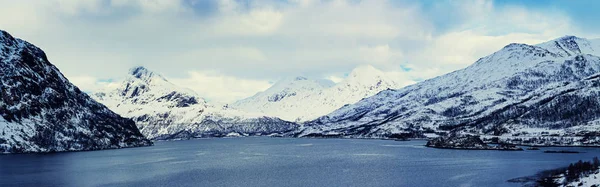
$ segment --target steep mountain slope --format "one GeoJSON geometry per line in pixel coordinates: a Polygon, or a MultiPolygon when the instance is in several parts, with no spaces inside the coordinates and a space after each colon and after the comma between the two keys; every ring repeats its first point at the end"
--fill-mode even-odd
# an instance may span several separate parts
{"type": "Polygon", "coordinates": [[[234,103],[230,106],[246,111],[251,111],[263,113],[291,121],[303,121],[315,119],[345,105],[354,103],[365,97],[371,96],[382,90],[393,88],[398,88],[401,86],[379,70],[367,65],[355,68],[345,80],[336,84],[327,80],[312,80],[302,77],[298,77],[291,79],[285,79],[277,83],[270,88],[253,96],[234,103]]]}
{"type": "Polygon", "coordinates": [[[176,86],[160,75],[150,71],[143,67],[136,67],[131,69],[127,77],[115,88],[93,94],[93,97],[118,113],[135,121],[142,133],[149,138],[157,140],[168,139],[182,139],[200,137],[211,137],[279,134],[296,129],[298,125],[277,118],[267,117],[261,114],[244,112],[228,108],[227,106],[216,106],[207,102],[193,91],[176,86]]]}
{"type": "Polygon", "coordinates": [[[0,30],[0,79],[1,83],[0,102],[0,153],[49,152],[90,150],[142,146],[153,144],[141,134],[132,120],[123,118],[93,100],[66,79],[55,66],[50,63],[42,50],[27,42],[13,37],[6,32],[0,30]]]}
{"type": "Polygon", "coordinates": [[[596,96],[600,90],[596,85],[594,75],[600,72],[600,48],[592,41],[571,36],[567,36],[535,46],[523,44],[510,44],[495,53],[480,59],[469,67],[397,90],[386,90],[352,105],[346,106],[316,120],[306,123],[304,129],[296,136],[318,136],[373,137],[389,137],[398,136],[421,137],[430,133],[457,129],[467,133],[490,135],[515,135],[542,136],[550,133],[562,136],[573,136],[590,131],[598,132],[600,127],[597,122],[600,118],[600,113],[593,112],[600,108],[600,100],[596,96]]]}

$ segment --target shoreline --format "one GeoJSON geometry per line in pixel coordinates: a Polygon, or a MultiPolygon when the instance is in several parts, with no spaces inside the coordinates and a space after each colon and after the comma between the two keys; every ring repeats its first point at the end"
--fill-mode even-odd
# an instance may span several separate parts
{"type": "MultiPolygon", "coordinates": [[[[185,141],[187,140],[216,139],[241,138],[276,138],[299,139],[335,139],[354,140],[352,139],[361,140],[382,140],[403,142],[406,141],[424,141],[431,140],[431,138],[411,138],[403,139],[381,138],[359,138],[337,137],[301,137],[279,136],[274,136],[265,135],[261,136],[250,136],[228,137],[203,137],[184,139],[173,139],[151,140],[151,142],[185,141]]],[[[43,152],[32,152],[10,153],[0,153],[0,156],[4,155],[25,154],[51,154],[62,153],[77,152],[98,151],[120,149],[135,148],[148,147],[153,145],[138,145],[140,146],[121,147],[113,148],[109,148],[86,150],[67,150],[63,151],[43,152]]],[[[600,148],[600,145],[592,145],[588,146],[582,145],[539,145],[517,144],[506,144],[508,145],[528,147],[551,148],[600,148]]],[[[466,148],[444,147],[428,146],[424,143],[423,146],[428,148],[443,149],[466,150],[480,150],[509,151],[524,151],[525,149],[521,150],[507,149],[498,149],[490,148],[492,149],[482,148],[466,148]]]]}
{"type": "Polygon", "coordinates": [[[507,180],[506,182],[513,183],[518,183],[524,186],[576,186],[591,185],[598,186],[600,182],[597,175],[600,175],[600,162],[596,156],[590,161],[584,161],[580,160],[577,162],[572,163],[567,166],[559,167],[552,169],[543,170],[536,173],[534,175],[519,177],[507,180]],[[594,184],[585,184],[591,182],[594,184]]]}
{"type": "MultiPolygon", "coordinates": [[[[433,138],[409,138],[405,139],[377,138],[359,138],[337,137],[302,137],[280,136],[274,136],[264,135],[262,136],[250,136],[228,137],[203,137],[184,139],[171,139],[151,140],[152,142],[175,141],[182,141],[200,139],[216,139],[225,138],[223,139],[232,138],[259,138],[263,137],[268,138],[278,138],[299,139],[348,139],[371,140],[382,140],[397,141],[401,142],[406,141],[427,141],[433,138]]],[[[577,148],[600,148],[600,145],[592,145],[588,146],[582,145],[540,145],[518,144],[507,144],[506,145],[520,146],[527,147],[550,148],[554,147],[557,148],[570,148],[568,147],[577,148]]],[[[447,148],[427,146],[423,145],[430,148],[451,149],[459,149],[457,148],[447,148]]],[[[498,143],[485,142],[491,144],[496,144],[498,143]]],[[[463,150],[475,150],[473,149],[460,149],[463,150]]],[[[481,149],[484,150],[489,150],[487,149],[481,149]]]]}
{"type": "Polygon", "coordinates": [[[492,147],[488,149],[489,148],[463,148],[445,147],[441,147],[429,146],[425,145],[425,147],[437,149],[442,149],[459,150],[470,150],[483,151],[487,150],[498,151],[524,151],[524,149],[506,149],[496,148],[492,147]]]}
{"type": "Polygon", "coordinates": [[[4,153],[0,153],[0,157],[4,155],[44,155],[49,154],[47,155],[54,154],[63,154],[68,153],[83,152],[104,151],[111,150],[128,149],[139,148],[150,147],[154,146],[154,141],[150,141],[150,144],[146,145],[139,145],[123,147],[118,147],[102,148],[98,149],[80,150],[74,150],[54,151],[34,152],[22,152],[10,153],[12,152],[4,153]]]}

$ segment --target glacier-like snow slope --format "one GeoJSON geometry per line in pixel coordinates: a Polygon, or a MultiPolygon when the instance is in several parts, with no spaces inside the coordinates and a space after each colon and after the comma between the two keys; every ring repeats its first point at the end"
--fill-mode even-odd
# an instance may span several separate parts
{"type": "Polygon", "coordinates": [[[12,37],[9,33],[0,30],[0,79],[1,83],[0,92],[0,153],[51,152],[92,150],[141,146],[153,144],[141,134],[132,120],[123,118],[89,97],[66,79],[55,66],[50,63],[42,50],[26,41],[12,37]]]}
{"type": "Polygon", "coordinates": [[[314,80],[303,77],[288,78],[279,81],[270,88],[251,97],[236,102],[230,105],[240,110],[264,113],[271,116],[276,116],[285,120],[301,122],[314,119],[327,114],[347,104],[352,104],[363,98],[371,96],[383,90],[394,88],[400,88],[401,86],[383,72],[369,65],[364,65],[356,68],[342,81],[336,84],[328,80],[314,80]]]}
{"type": "Polygon", "coordinates": [[[351,105],[345,106],[327,115],[306,123],[296,136],[329,136],[352,137],[423,137],[450,130],[457,130],[467,133],[497,136],[522,136],[535,137],[551,134],[555,136],[588,136],[596,134],[595,140],[600,129],[600,92],[597,75],[600,71],[600,44],[598,40],[589,40],[572,36],[567,36],[537,45],[518,44],[513,43],[490,55],[480,59],[468,67],[397,90],[386,90],[351,105]]]}
{"type": "Polygon", "coordinates": [[[149,138],[157,140],[172,139],[182,139],[206,137],[240,136],[281,134],[296,129],[299,125],[273,117],[268,117],[259,113],[244,112],[230,108],[226,105],[220,106],[209,103],[192,91],[175,85],[162,76],[143,67],[133,67],[126,78],[118,86],[92,94],[92,97],[123,116],[131,118],[135,121],[142,133],[149,138]]]}

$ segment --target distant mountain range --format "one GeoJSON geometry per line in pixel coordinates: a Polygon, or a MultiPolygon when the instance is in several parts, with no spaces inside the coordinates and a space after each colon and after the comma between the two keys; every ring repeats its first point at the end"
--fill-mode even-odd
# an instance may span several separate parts
{"type": "Polygon", "coordinates": [[[294,77],[281,80],[268,89],[253,96],[231,104],[227,107],[211,105],[191,91],[176,86],[168,82],[164,77],[140,67],[132,69],[128,78],[115,90],[93,94],[95,98],[120,114],[134,119],[144,134],[153,139],[165,139],[233,135],[289,135],[299,137],[391,138],[417,138],[441,136],[451,131],[477,135],[520,144],[547,144],[552,138],[535,138],[551,136],[563,138],[564,145],[595,143],[600,124],[596,110],[600,110],[596,83],[600,67],[598,40],[589,40],[572,36],[567,36],[537,45],[511,44],[496,52],[480,59],[469,67],[403,88],[384,73],[370,66],[360,66],[353,70],[345,80],[336,84],[330,81],[303,77],[294,77]]]}
{"type": "Polygon", "coordinates": [[[294,77],[281,80],[268,89],[251,97],[226,105],[210,103],[191,90],[174,85],[161,75],[142,67],[132,67],[123,81],[89,96],[68,81],[48,60],[44,52],[30,43],[14,38],[4,31],[0,31],[0,74],[2,85],[0,100],[0,152],[9,153],[93,150],[151,145],[150,140],[183,139],[206,137],[251,136],[336,137],[347,138],[422,138],[458,134],[477,135],[487,142],[533,145],[582,146],[600,145],[600,41],[568,36],[536,45],[510,44],[498,51],[477,61],[469,67],[404,87],[381,71],[368,65],[355,68],[343,81],[336,83],[326,80],[294,77]]]}
{"type": "Polygon", "coordinates": [[[275,117],[268,117],[259,113],[244,112],[230,108],[226,105],[216,105],[208,102],[191,90],[174,85],[164,77],[143,67],[134,67],[118,86],[92,94],[92,97],[123,116],[133,119],[143,134],[152,140],[177,139],[184,139],[206,137],[273,135],[279,135],[297,129],[298,125],[275,117]]]}
{"type": "Polygon", "coordinates": [[[1,83],[0,110],[0,153],[54,152],[91,150],[130,147],[153,145],[152,143],[141,134],[132,120],[123,118],[95,101],[67,80],[54,65],[49,62],[45,53],[37,47],[23,40],[12,37],[9,33],[0,30],[0,79],[1,83]]]}
{"type": "Polygon", "coordinates": [[[569,36],[536,45],[511,43],[499,51],[478,60],[469,67],[396,90],[386,90],[351,105],[345,106],[329,114],[306,123],[295,135],[299,137],[314,136],[327,136],[357,138],[405,137],[430,137],[442,135],[449,131],[495,137],[512,143],[527,144],[547,144],[553,140],[566,145],[585,145],[598,142],[600,129],[600,59],[600,41],[569,36]],[[534,137],[545,137],[540,140],[534,137]]]}
{"type": "Polygon", "coordinates": [[[364,65],[356,68],[342,81],[336,84],[328,80],[320,79],[315,80],[302,77],[297,77],[285,79],[278,82],[270,88],[251,97],[236,102],[230,105],[241,110],[264,113],[270,116],[276,116],[289,121],[301,122],[315,119],[321,116],[328,114],[341,107],[348,104],[352,104],[366,97],[372,96],[383,90],[400,88],[402,86],[383,72],[369,65],[364,65]]]}
{"type": "Polygon", "coordinates": [[[357,68],[343,81],[337,84],[327,80],[313,80],[303,77],[296,77],[279,81],[269,89],[254,96],[229,105],[221,105],[208,102],[191,90],[177,86],[170,82],[164,77],[143,67],[133,67],[122,82],[105,90],[92,94],[93,98],[104,104],[117,113],[134,120],[144,135],[153,140],[198,138],[203,137],[248,136],[264,135],[281,136],[297,130],[301,126],[293,121],[299,121],[324,115],[346,104],[353,103],[365,97],[398,85],[382,72],[370,66],[362,66],[357,68]]]}

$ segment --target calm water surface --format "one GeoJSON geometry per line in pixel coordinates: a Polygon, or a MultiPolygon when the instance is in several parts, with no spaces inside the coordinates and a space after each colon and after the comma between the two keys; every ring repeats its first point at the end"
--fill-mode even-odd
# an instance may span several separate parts
{"type": "Polygon", "coordinates": [[[151,147],[85,152],[42,154],[7,155],[0,156],[0,186],[249,186],[519,186],[505,181],[512,178],[531,175],[541,170],[565,166],[580,159],[589,160],[595,156],[600,156],[600,148],[544,148],[538,151],[507,152],[499,151],[473,151],[424,148],[425,141],[414,141],[404,142],[379,140],[323,139],[251,138],[227,138],[225,139],[205,139],[182,141],[157,142],[151,147]],[[587,152],[580,154],[544,154],[542,150],[561,150],[563,149],[587,152]]]}

